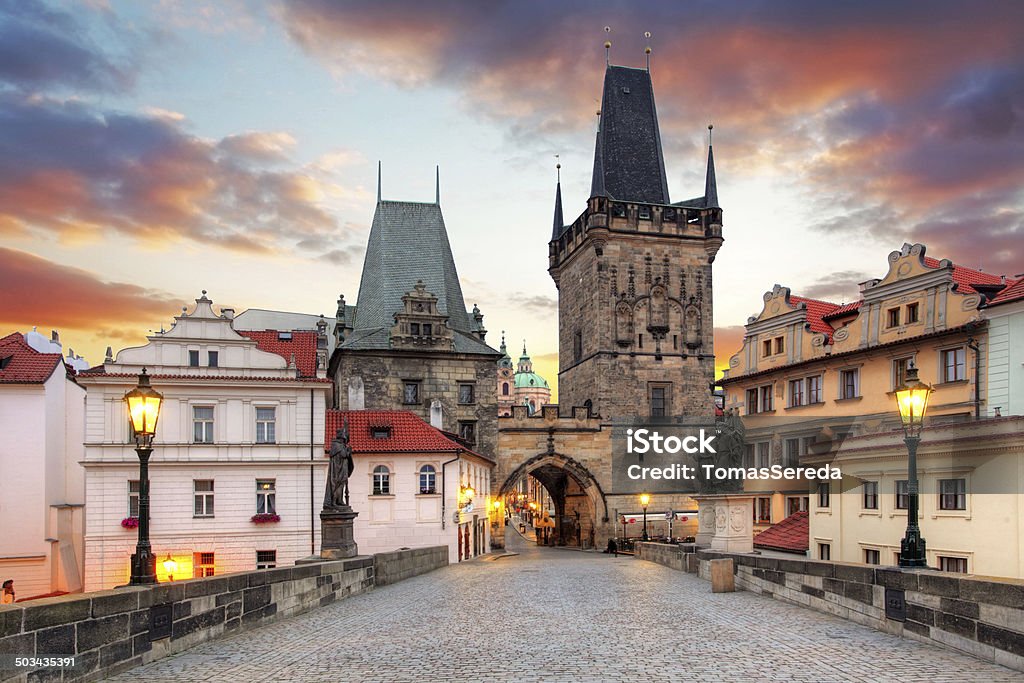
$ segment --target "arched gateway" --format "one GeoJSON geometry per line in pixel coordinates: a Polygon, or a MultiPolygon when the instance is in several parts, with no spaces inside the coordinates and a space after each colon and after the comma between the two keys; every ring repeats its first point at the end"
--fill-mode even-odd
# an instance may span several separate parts
{"type": "MultiPolygon", "coordinates": [[[[566,546],[603,547],[613,530],[613,513],[605,493],[610,482],[610,430],[602,427],[600,418],[590,414],[586,407],[574,409],[572,417],[559,417],[558,406],[550,405],[531,415],[524,406],[514,406],[513,415],[499,419],[498,465],[495,472],[495,487],[506,505],[513,508],[525,502],[519,497],[522,482],[529,476],[538,482],[550,497],[555,526],[551,538],[553,544],[566,546]]],[[[502,538],[500,531],[493,538],[502,538]]]]}

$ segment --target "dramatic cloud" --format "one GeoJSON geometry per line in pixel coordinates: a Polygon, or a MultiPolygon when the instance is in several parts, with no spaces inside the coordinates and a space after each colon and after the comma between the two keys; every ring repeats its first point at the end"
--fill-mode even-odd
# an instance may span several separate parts
{"type": "MultiPolygon", "coordinates": [[[[0,247],[0,290],[3,294],[3,304],[0,308],[0,329],[25,329],[29,326],[91,330],[101,327],[116,329],[120,325],[138,326],[140,320],[155,321],[169,320],[182,304],[182,300],[167,293],[148,289],[130,284],[104,281],[86,270],[61,265],[28,253],[0,247]]],[[[146,330],[131,329],[120,331],[133,339],[146,330]]]]}
{"type": "Polygon", "coordinates": [[[350,236],[326,207],[327,200],[347,194],[318,169],[280,168],[295,140],[287,133],[247,133],[212,142],[189,134],[175,117],[98,111],[85,103],[0,93],[0,234],[50,233],[66,240],[96,239],[115,233],[152,244],[181,239],[241,251],[269,253],[292,250],[302,242],[344,241],[350,236]]]}
{"type": "Polygon", "coordinates": [[[524,309],[532,313],[549,314],[554,314],[557,310],[557,301],[554,297],[539,295],[531,295],[518,291],[511,294],[508,298],[510,303],[514,305],[516,309],[524,309]]]}
{"type": "Polygon", "coordinates": [[[549,150],[554,145],[581,150],[592,133],[600,90],[603,26],[612,25],[612,62],[638,66],[643,63],[644,29],[654,32],[652,64],[668,165],[687,165],[686,184],[699,182],[699,156],[704,122],[715,121],[721,179],[764,173],[786,176],[791,186],[804,188],[825,232],[869,236],[881,246],[911,238],[971,263],[997,269],[1024,262],[1024,233],[1019,215],[1024,164],[1024,3],[889,2],[825,3],[793,0],[769,3],[646,3],[641,10],[632,6],[512,1],[491,3],[290,0],[282,5],[278,17],[292,39],[342,78],[357,70],[405,87],[447,86],[460,94],[467,109],[503,124],[516,143],[549,150]],[[987,203],[968,213],[962,206],[984,193],[987,203]]]}
{"type": "MultiPolygon", "coordinates": [[[[836,303],[843,303],[855,301],[859,298],[859,284],[873,277],[881,277],[884,273],[872,276],[859,271],[851,271],[847,270],[833,273],[823,276],[810,284],[796,289],[793,294],[809,298],[826,300],[836,303]]],[[[879,261],[880,271],[885,262],[879,261]]]]}

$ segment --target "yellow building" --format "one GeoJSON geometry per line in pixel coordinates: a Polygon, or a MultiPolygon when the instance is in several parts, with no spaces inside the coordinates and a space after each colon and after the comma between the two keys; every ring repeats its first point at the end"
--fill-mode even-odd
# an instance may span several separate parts
{"type": "MultiPolygon", "coordinates": [[[[1006,278],[927,257],[923,244],[907,245],[889,255],[885,277],[862,283],[859,301],[836,303],[800,297],[778,285],[764,295],[763,311],[748,320],[743,348],[732,357],[723,382],[726,408],[739,411],[746,427],[747,467],[835,464],[844,470],[843,482],[787,481],[747,481],[745,489],[758,495],[754,505],[755,533],[801,509],[809,509],[809,556],[844,561],[894,563],[890,547],[898,548],[906,513],[884,513],[889,523],[868,533],[865,523],[875,524],[888,503],[894,504],[896,482],[906,479],[906,459],[893,392],[902,382],[909,363],[916,364],[922,380],[934,387],[921,449],[925,454],[938,426],[959,424],[985,413],[987,334],[985,304],[1008,286],[1006,278]]],[[[985,453],[986,466],[1007,467],[1006,480],[1021,491],[1012,438],[997,430],[999,444],[985,453]]],[[[976,552],[966,571],[1019,576],[1020,560],[1013,565],[992,564],[976,552]]],[[[923,511],[922,528],[927,541],[944,523],[954,537],[963,534],[962,515],[956,525],[943,514],[930,519],[923,511]]],[[[973,541],[967,536],[958,543],[943,541],[946,547],[968,548],[973,541]]],[[[939,566],[938,547],[929,544],[929,562],[939,566]]],[[[936,456],[948,464],[958,452],[944,451],[936,456]]],[[[935,482],[942,478],[938,462],[929,464],[935,482]]],[[[942,439],[956,441],[960,432],[954,427],[942,439]]],[[[1019,512],[1006,514],[1019,524],[1019,512]]],[[[964,568],[961,562],[949,562],[950,567],[964,568]]],[[[928,493],[922,478],[922,498],[928,493]]],[[[956,467],[974,467],[958,461],[956,467]]]]}

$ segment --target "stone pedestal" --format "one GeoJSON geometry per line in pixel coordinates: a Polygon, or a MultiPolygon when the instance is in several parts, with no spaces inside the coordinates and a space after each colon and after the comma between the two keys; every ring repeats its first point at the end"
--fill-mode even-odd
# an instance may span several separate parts
{"type": "Polygon", "coordinates": [[[353,533],[353,522],[358,513],[354,512],[350,507],[346,506],[342,508],[322,510],[320,514],[322,539],[321,546],[321,558],[328,560],[334,560],[352,558],[358,554],[358,550],[353,533]]]}
{"type": "Polygon", "coordinates": [[[753,533],[752,522],[754,506],[754,495],[742,493],[704,494],[693,497],[698,501],[699,531],[696,542],[701,545],[708,545],[713,549],[727,552],[748,553],[753,551],[753,533]]]}

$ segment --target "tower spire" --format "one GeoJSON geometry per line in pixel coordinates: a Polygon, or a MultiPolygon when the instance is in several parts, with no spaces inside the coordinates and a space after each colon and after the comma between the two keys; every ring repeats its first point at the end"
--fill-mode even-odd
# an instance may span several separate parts
{"type": "Polygon", "coordinates": [[[652,51],[649,43],[651,36],[651,32],[645,31],[643,36],[647,39],[648,43],[645,48],[646,64],[646,70],[650,73],[650,56],[652,51]]]}
{"type": "Polygon", "coordinates": [[[381,201],[381,162],[382,161],[378,160],[378,166],[377,189],[377,202],[380,203],[381,201]]]}
{"type": "Polygon", "coordinates": [[[705,191],[705,207],[710,208],[720,208],[719,204],[713,154],[712,137],[713,124],[708,124],[709,138],[709,143],[705,191]]]}
{"type": "MultiPolygon", "coordinates": [[[[604,46],[606,54],[606,66],[610,66],[610,51],[612,44],[610,39],[606,39],[604,46]]],[[[606,34],[610,34],[611,30],[611,26],[605,26],[604,30],[606,34]]]]}
{"type": "Polygon", "coordinates": [[[564,225],[560,184],[560,163],[556,163],[556,192],[553,222],[552,240],[557,240],[560,236],[564,225]]]}
{"type": "Polygon", "coordinates": [[[440,197],[439,174],[439,165],[436,166],[435,191],[435,204],[438,205],[440,204],[440,197]]]}

